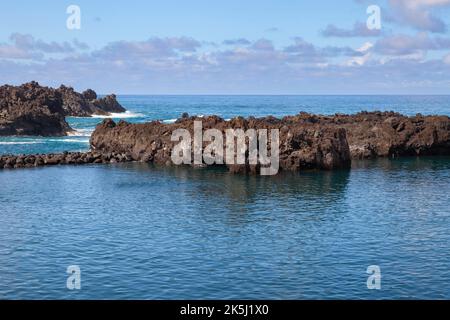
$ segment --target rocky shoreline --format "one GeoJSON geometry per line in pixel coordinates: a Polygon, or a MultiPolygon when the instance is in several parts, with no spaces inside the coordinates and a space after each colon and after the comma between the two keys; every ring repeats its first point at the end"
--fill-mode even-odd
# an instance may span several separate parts
{"type": "Polygon", "coordinates": [[[53,154],[20,155],[8,155],[0,156],[0,169],[8,169],[29,168],[45,166],[66,165],[100,164],[126,162],[131,162],[133,160],[130,154],[113,153],[105,154],[102,153],[89,151],[90,152],[68,152],[53,154]]]}
{"type": "Polygon", "coordinates": [[[57,89],[41,86],[36,82],[32,82],[17,86],[4,85],[0,87],[0,136],[64,136],[74,131],[65,120],[65,116],[89,117],[93,115],[104,115],[108,116],[112,113],[118,113],[127,111],[117,101],[115,95],[109,95],[102,98],[98,98],[94,90],[89,89],[81,93],[76,92],[73,88],[62,86],[57,89]]]}
{"type": "MultiPolygon", "coordinates": [[[[239,117],[228,121],[216,116],[203,117],[205,118],[184,116],[171,125],[157,121],[141,124],[133,124],[123,121],[116,123],[110,119],[106,119],[97,126],[90,140],[91,148],[90,152],[67,152],[59,154],[38,155],[0,156],[0,169],[6,169],[43,166],[48,165],[105,163],[114,163],[138,161],[163,165],[172,165],[171,152],[176,143],[171,141],[171,133],[177,129],[186,129],[192,133],[194,120],[202,120],[203,129],[214,128],[223,131],[229,128],[246,130],[250,128],[257,129],[280,129],[280,170],[289,171],[298,171],[308,169],[318,169],[331,170],[341,168],[350,168],[352,159],[365,159],[381,157],[419,156],[430,155],[450,155],[450,118],[446,116],[425,116],[419,115],[408,117],[392,112],[362,112],[355,115],[345,115],[323,116],[304,113],[279,119],[274,117],[256,118],[251,117],[246,119],[239,117]]],[[[258,165],[228,165],[229,172],[237,173],[258,173],[260,168],[258,165]]]]}

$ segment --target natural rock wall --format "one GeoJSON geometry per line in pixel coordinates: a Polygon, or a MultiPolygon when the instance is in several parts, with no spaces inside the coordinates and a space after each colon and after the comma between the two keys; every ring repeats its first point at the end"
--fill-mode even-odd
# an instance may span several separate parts
{"type": "MultiPolygon", "coordinates": [[[[176,142],[171,141],[172,132],[177,129],[187,129],[193,138],[194,120],[202,120],[203,131],[214,127],[222,132],[227,129],[279,129],[280,139],[280,170],[325,169],[350,168],[351,158],[364,158],[433,155],[450,155],[450,119],[446,116],[421,116],[408,117],[392,112],[362,112],[355,115],[318,116],[304,113],[279,119],[271,117],[257,119],[252,117],[246,119],[238,117],[228,122],[216,116],[197,118],[185,115],[173,124],[164,124],[158,121],[142,124],[131,124],[124,121],[117,123],[110,119],[105,119],[96,129],[91,138],[91,151],[84,153],[69,153],[41,155],[0,156],[0,168],[12,168],[33,167],[47,165],[127,162],[132,161],[152,162],[157,164],[172,165],[171,154],[176,142]]],[[[258,165],[229,165],[230,172],[257,173],[261,169],[258,165]]]]}
{"type": "MultiPolygon", "coordinates": [[[[223,132],[227,129],[274,129],[279,129],[280,139],[280,170],[294,170],[318,168],[325,169],[348,168],[350,164],[350,153],[344,129],[331,127],[323,128],[315,124],[306,124],[302,126],[298,126],[294,123],[289,124],[281,120],[271,117],[259,119],[253,118],[246,119],[242,118],[237,118],[227,121],[215,116],[203,118],[182,118],[174,124],[164,124],[157,121],[144,124],[132,124],[122,121],[117,124],[109,118],[97,127],[91,138],[91,148],[97,152],[106,153],[116,152],[123,153],[129,153],[135,161],[153,162],[159,164],[171,164],[171,155],[173,147],[179,142],[171,142],[172,132],[177,129],[188,129],[193,137],[194,120],[202,120],[203,130],[214,128],[223,132]]],[[[230,165],[230,170],[234,172],[258,172],[260,166],[248,165],[230,165]]]]}
{"type": "Polygon", "coordinates": [[[434,155],[450,155],[450,118],[447,116],[424,116],[419,114],[413,117],[409,117],[393,112],[362,112],[355,115],[344,115],[324,116],[301,113],[297,116],[285,117],[283,120],[289,123],[296,123],[300,125],[312,123],[325,127],[340,128],[344,128],[346,131],[351,154],[353,158],[365,158],[434,155]]]}
{"type": "Polygon", "coordinates": [[[133,160],[129,154],[111,153],[85,152],[63,152],[65,153],[53,154],[21,155],[6,155],[0,156],[0,169],[5,169],[28,168],[44,166],[63,165],[101,164],[110,163],[128,162],[133,160]]]}

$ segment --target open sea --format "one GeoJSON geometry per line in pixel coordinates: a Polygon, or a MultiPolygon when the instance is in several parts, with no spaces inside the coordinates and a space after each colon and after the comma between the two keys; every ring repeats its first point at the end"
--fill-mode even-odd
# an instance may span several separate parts
{"type": "MultiPolygon", "coordinates": [[[[450,157],[425,157],[363,161],[354,161],[351,170],[301,172],[297,174],[283,173],[274,177],[232,175],[221,169],[164,168],[140,163],[50,167],[0,171],[0,299],[394,299],[450,299],[450,157]],[[68,278],[67,267],[76,265],[81,269],[81,290],[67,290],[66,283],[68,278]],[[377,265],[381,272],[381,289],[369,291],[367,267],[377,265]]],[[[353,113],[364,110],[391,110],[410,115],[418,113],[450,115],[450,96],[118,96],[119,100],[130,112],[116,116],[131,122],[143,122],[159,119],[170,124],[184,112],[194,115],[219,115],[226,119],[236,116],[277,116],[292,115],[303,111],[322,114],[353,113]]],[[[88,150],[90,135],[102,118],[68,118],[77,134],[67,137],[0,137],[0,154],[22,154],[88,150]]]]}

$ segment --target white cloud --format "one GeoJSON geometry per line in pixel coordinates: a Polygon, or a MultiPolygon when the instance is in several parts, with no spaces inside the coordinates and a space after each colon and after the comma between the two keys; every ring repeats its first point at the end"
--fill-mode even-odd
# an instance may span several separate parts
{"type": "Polygon", "coordinates": [[[446,31],[447,27],[445,22],[435,14],[435,9],[439,7],[450,5],[450,0],[389,0],[389,4],[393,11],[391,18],[400,23],[408,25],[420,30],[442,33],[446,31]]]}
{"type": "Polygon", "coordinates": [[[355,50],[363,55],[355,57],[354,57],[346,61],[345,65],[350,66],[362,66],[368,62],[371,57],[371,52],[369,51],[373,48],[374,44],[370,42],[366,42],[359,48],[355,50]]]}

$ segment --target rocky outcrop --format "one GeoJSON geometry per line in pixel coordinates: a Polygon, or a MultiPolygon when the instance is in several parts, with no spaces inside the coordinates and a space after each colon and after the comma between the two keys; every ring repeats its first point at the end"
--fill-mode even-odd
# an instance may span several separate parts
{"type": "MultiPolygon", "coordinates": [[[[411,117],[392,112],[362,112],[355,115],[345,115],[323,116],[304,113],[279,119],[273,117],[259,118],[237,118],[227,121],[215,116],[197,119],[202,121],[204,130],[214,128],[223,131],[229,128],[246,130],[250,128],[257,129],[280,129],[280,170],[325,169],[345,168],[350,166],[351,158],[361,158],[437,155],[450,155],[450,118],[446,116],[426,116],[418,115],[411,117]]],[[[91,138],[91,145],[94,150],[101,152],[128,152],[134,160],[166,164],[170,163],[170,155],[175,143],[170,141],[171,133],[175,130],[181,128],[190,130],[192,136],[194,118],[185,115],[174,124],[164,124],[157,121],[145,124],[132,124],[122,121],[117,124],[111,120],[106,120],[97,127],[91,138]]],[[[229,165],[230,171],[237,172],[257,172],[259,167],[247,165],[229,165]]]]}
{"type": "MultiPolygon", "coordinates": [[[[280,136],[280,170],[295,171],[306,169],[323,169],[350,168],[351,158],[364,158],[431,155],[450,155],[450,118],[446,116],[425,116],[419,115],[408,117],[392,112],[362,112],[355,115],[345,115],[323,116],[304,113],[279,119],[273,117],[244,119],[240,117],[227,121],[215,116],[202,118],[190,117],[185,114],[173,124],[165,124],[158,121],[142,124],[131,124],[124,121],[117,123],[110,119],[105,119],[96,129],[91,138],[91,151],[84,153],[70,153],[42,155],[0,156],[0,168],[12,168],[33,167],[47,165],[103,163],[112,163],[138,161],[172,166],[171,154],[176,142],[171,141],[172,132],[177,129],[187,129],[193,137],[194,120],[202,120],[203,130],[214,128],[223,132],[227,129],[278,129],[280,136]]],[[[243,165],[229,165],[229,171],[237,173],[258,173],[261,167],[247,164],[243,165]]]]}
{"type": "Polygon", "coordinates": [[[286,117],[282,120],[300,125],[312,123],[325,127],[338,128],[344,128],[347,133],[347,137],[352,157],[362,159],[366,158],[435,155],[450,155],[450,118],[446,116],[424,116],[419,114],[413,117],[409,117],[393,112],[362,112],[355,115],[345,115],[323,116],[301,113],[296,116],[286,117]]]}
{"type": "MultiPolygon", "coordinates": [[[[106,153],[117,152],[130,154],[133,160],[137,161],[152,162],[158,164],[171,164],[171,156],[173,148],[177,143],[171,141],[172,132],[177,129],[188,129],[193,137],[194,120],[202,120],[203,130],[214,128],[223,132],[227,129],[279,129],[280,139],[280,152],[279,157],[281,170],[322,169],[348,168],[350,164],[350,153],[344,128],[322,127],[314,123],[298,126],[294,123],[287,123],[282,120],[271,117],[258,119],[254,118],[235,118],[230,121],[226,121],[216,116],[211,116],[205,118],[185,117],[179,120],[174,124],[166,124],[156,121],[144,124],[131,124],[121,120],[117,125],[112,119],[106,119],[96,129],[91,138],[91,148],[97,152],[106,153]]],[[[229,169],[233,172],[259,172],[259,165],[245,165],[230,165],[229,169]]]]}
{"type": "Polygon", "coordinates": [[[118,102],[114,94],[106,96],[102,98],[97,98],[96,92],[90,89],[87,90],[82,93],[76,92],[73,88],[62,85],[56,90],[61,93],[63,100],[63,106],[66,116],[85,117],[89,117],[93,115],[110,115],[110,113],[119,113],[127,111],[118,102]]]}
{"type": "Polygon", "coordinates": [[[11,86],[7,85],[0,87],[0,136],[11,135],[50,136],[61,136],[65,135],[72,130],[65,120],[65,116],[72,116],[89,117],[93,115],[110,115],[110,113],[118,113],[127,111],[118,103],[115,95],[109,95],[102,98],[98,98],[94,90],[89,89],[81,93],[76,92],[73,88],[62,86],[56,89],[41,86],[36,82],[31,82],[18,86],[11,86]]]}
{"type": "Polygon", "coordinates": [[[61,94],[56,90],[49,88],[40,86],[35,82],[31,82],[17,87],[6,85],[0,87],[0,136],[11,135],[55,136],[61,136],[65,135],[72,130],[65,120],[63,107],[63,100],[61,94]]]}
{"type": "Polygon", "coordinates": [[[100,164],[126,162],[132,161],[130,154],[110,153],[86,152],[65,152],[58,154],[48,154],[26,155],[8,155],[0,156],[0,169],[30,168],[43,166],[66,165],[100,164]]]}

